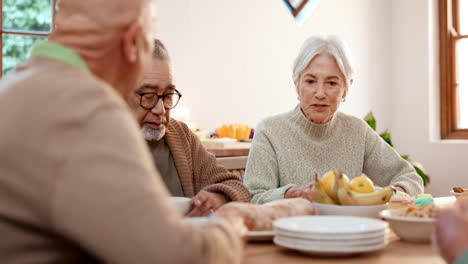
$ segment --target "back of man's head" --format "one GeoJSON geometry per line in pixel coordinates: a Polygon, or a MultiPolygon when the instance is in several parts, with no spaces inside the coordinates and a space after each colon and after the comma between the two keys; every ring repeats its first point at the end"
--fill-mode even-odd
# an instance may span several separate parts
{"type": "Polygon", "coordinates": [[[131,86],[139,77],[140,68],[146,63],[142,62],[152,49],[153,22],[153,0],[60,0],[55,22],[55,27],[49,39],[66,46],[76,51],[86,62],[91,71],[98,77],[111,84],[124,95],[129,91],[121,91],[127,86],[131,86]]]}
{"type": "MultiPolygon", "coordinates": [[[[104,37],[111,34],[115,34],[116,31],[124,31],[132,22],[143,19],[142,17],[151,0],[72,0],[59,0],[59,9],[55,19],[56,27],[51,36],[59,36],[66,35],[71,37],[72,35],[85,40],[90,37],[95,37],[100,36],[104,37]]],[[[98,38],[96,42],[102,42],[98,38]]]]}

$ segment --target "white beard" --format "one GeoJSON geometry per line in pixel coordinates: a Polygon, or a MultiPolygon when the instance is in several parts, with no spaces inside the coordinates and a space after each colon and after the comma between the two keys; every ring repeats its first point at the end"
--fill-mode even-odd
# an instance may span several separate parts
{"type": "Polygon", "coordinates": [[[148,126],[147,125],[143,125],[143,126],[141,129],[142,132],[145,139],[145,140],[150,141],[158,141],[162,139],[165,134],[166,130],[166,127],[164,126],[160,128],[156,129],[148,126]]]}

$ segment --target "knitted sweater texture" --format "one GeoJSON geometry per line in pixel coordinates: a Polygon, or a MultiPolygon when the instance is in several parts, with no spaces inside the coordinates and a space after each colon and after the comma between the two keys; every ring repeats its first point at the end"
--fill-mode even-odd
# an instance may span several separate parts
{"type": "Polygon", "coordinates": [[[316,171],[321,175],[332,169],[340,169],[351,179],[365,173],[377,186],[386,186],[390,185],[403,187],[411,196],[423,192],[423,181],[410,164],[406,161],[361,119],[339,112],[326,124],[316,124],[308,120],[298,106],[291,111],[268,118],[262,121],[257,127],[249,155],[244,178],[244,182],[251,194],[253,203],[263,203],[278,199],[284,198],[285,191],[292,186],[314,181],[314,175],[316,171]]]}

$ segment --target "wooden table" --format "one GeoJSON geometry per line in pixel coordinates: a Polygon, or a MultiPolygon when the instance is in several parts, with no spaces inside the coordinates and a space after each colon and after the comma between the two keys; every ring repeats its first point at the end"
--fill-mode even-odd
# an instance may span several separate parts
{"type": "Polygon", "coordinates": [[[247,244],[244,254],[243,264],[308,264],[312,263],[316,264],[327,263],[342,263],[351,264],[355,263],[366,264],[444,264],[444,261],[432,247],[431,244],[422,244],[400,241],[396,235],[392,234],[391,241],[388,246],[384,249],[376,252],[344,257],[329,257],[305,255],[299,252],[282,248],[271,243],[251,243],[247,244]]]}
{"type": "MultiPolygon", "coordinates": [[[[261,243],[248,243],[245,249],[244,255],[243,264],[293,264],[312,263],[316,264],[327,263],[342,263],[351,264],[355,263],[366,264],[444,264],[444,261],[430,244],[425,244],[413,243],[402,241],[392,232],[390,235],[390,244],[384,249],[376,252],[344,257],[324,257],[307,255],[291,250],[285,249],[275,245],[271,242],[261,243]]],[[[437,197],[435,201],[436,206],[443,207],[451,206],[457,200],[453,197],[437,197]]]]}
{"type": "Polygon", "coordinates": [[[208,151],[214,154],[217,158],[222,157],[248,156],[250,147],[250,143],[236,142],[229,142],[222,144],[210,143],[206,143],[204,142],[203,144],[208,151]]]}
{"type": "Polygon", "coordinates": [[[225,148],[221,149],[208,149],[208,151],[212,153],[217,157],[227,157],[244,156],[248,156],[249,152],[249,148],[225,148]]]}

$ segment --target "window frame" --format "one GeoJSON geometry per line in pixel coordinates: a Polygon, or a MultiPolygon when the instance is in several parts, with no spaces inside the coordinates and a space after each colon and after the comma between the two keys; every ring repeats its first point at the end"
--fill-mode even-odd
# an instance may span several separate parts
{"type": "MultiPolygon", "coordinates": [[[[1,28],[0,39],[0,48],[2,52],[0,54],[0,77],[2,77],[4,73],[3,72],[3,35],[5,34],[18,35],[35,36],[42,37],[47,37],[50,35],[51,31],[47,32],[36,31],[20,30],[5,30],[3,27],[3,0],[0,0],[0,24],[1,28]]],[[[57,0],[51,0],[52,2],[52,28],[54,27],[55,23],[55,19],[57,0]]]]}
{"type": "Polygon", "coordinates": [[[459,0],[439,0],[439,35],[440,85],[440,115],[441,139],[468,139],[468,129],[462,129],[458,128],[459,112],[457,73],[456,46],[457,42],[462,39],[468,39],[468,35],[463,35],[459,34],[460,25],[459,0]]]}

